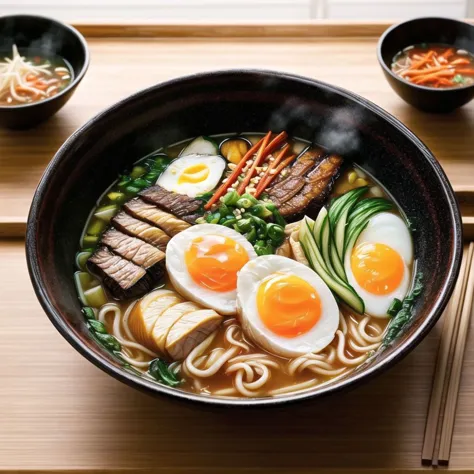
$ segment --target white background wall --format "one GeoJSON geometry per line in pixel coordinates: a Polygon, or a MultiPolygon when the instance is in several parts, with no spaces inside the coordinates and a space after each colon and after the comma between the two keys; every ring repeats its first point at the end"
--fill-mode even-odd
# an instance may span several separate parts
{"type": "Polygon", "coordinates": [[[306,20],[314,18],[347,19],[400,19],[418,16],[438,15],[462,18],[474,14],[474,0],[0,0],[0,15],[21,12],[42,14],[66,20],[112,20],[187,21],[230,21],[295,20],[306,20]]]}

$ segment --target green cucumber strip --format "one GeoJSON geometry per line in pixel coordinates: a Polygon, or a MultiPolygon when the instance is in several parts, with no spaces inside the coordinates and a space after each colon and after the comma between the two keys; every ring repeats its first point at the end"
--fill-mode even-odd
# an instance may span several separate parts
{"type": "Polygon", "coordinates": [[[86,251],[81,251],[76,254],[76,265],[78,269],[84,272],[86,272],[86,263],[92,254],[92,252],[86,251]]]}
{"type": "Polygon", "coordinates": [[[319,247],[321,248],[322,232],[323,225],[328,215],[328,210],[324,207],[322,207],[318,214],[318,215],[313,227],[313,235],[318,246],[319,247]]]}
{"type": "Polygon", "coordinates": [[[341,284],[330,275],[325,267],[323,258],[317,246],[309,224],[305,219],[300,229],[300,241],[306,256],[312,268],[321,278],[333,292],[349,306],[360,314],[364,313],[365,308],[363,300],[358,296],[352,288],[344,284],[341,284]]]}
{"type": "Polygon", "coordinates": [[[183,149],[179,155],[180,156],[184,156],[192,154],[209,155],[219,155],[219,147],[210,137],[201,136],[196,138],[183,149]]]}

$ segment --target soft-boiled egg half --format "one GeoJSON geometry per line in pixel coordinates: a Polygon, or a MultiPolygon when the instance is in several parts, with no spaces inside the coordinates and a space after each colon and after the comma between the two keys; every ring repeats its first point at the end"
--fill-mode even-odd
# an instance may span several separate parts
{"type": "Polygon", "coordinates": [[[410,283],[410,272],[409,267],[413,261],[413,248],[411,236],[405,222],[399,217],[393,214],[384,212],[373,217],[359,236],[353,247],[347,249],[344,265],[349,284],[353,287],[365,303],[365,313],[377,317],[388,317],[387,312],[394,298],[403,299],[407,294],[410,283]]]}
{"type": "Polygon", "coordinates": [[[201,304],[205,307],[213,309],[221,314],[227,315],[236,314],[236,301],[237,275],[244,265],[257,256],[251,244],[240,234],[234,230],[223,226],[211,224],[198,224],[183,231],[172,238],[168,243],[166,251],[166,266],[171,282],[176,290],[190,300],[201,304]]]}
{"type": "Polygon", "coordinates": [[[332,293],[320,277],[307,266],[288,258],[275,255],[268,255],[259,257],[248,262],[239,273],[237,283],[238,310],[244,332],[253,341],[271,353],[285,357],[295,357],[324,349],[333,339],[339,324],[339,308],[332,293]]]}
{"type": "Polygon", "coordinates": [[[226,162],[222,157],[218,156],[193,154],[177,158],[172,161],[156,182],[160,186],[167,190],[192,197],[211,191],[217,186],[226,166],[226,162]]]}

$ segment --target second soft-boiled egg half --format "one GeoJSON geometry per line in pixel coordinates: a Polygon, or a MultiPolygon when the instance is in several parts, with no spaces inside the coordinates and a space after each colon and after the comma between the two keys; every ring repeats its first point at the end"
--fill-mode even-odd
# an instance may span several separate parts
{"type": "Polygon", "coordinates": [[[213,190],[218,184],[226,166],[226,162],[223,158],[219,156],[193,154],[180,157],[172,161],[156,182],[166,190],[194,197],[213,190]]]}
{"type": "Polygon", "coordinates": [[[324,349],[333,339],[339,324],[339,310],[333,294],[319,276],[305,265],[285,257],[273,255],[259,257],[248,262],[239,273],[237,283],[238,310],[245,334],[263,348],[274,354],[286,357],[295,357],[324,349]]]}
{"type": "Polygon", "coordinates": [[[405,222],[399,217],[390,213],[380,213],[372,218],[359,236],[353,247],[347,249],[344,265],[348,281],[364,302],[366,313],[376,317],[388,317],[387,312],[395,297],[402,301],[407,294],[410,283],[410,272],[409,267],[413,261],[413,248],[411,236],[405,222]]]}
{"type": "Polygon", "coordinates": [[[199,224],[182,231],[169,241],[166,251],[166,266],[172,284],[177,291],[191,300],[213,309],[223,315],[236,314],[236,302],[237,274],[249,261],[257,257],[253,247],[243,236],[234,230],[220,225],[210,224],[199,224]]]}

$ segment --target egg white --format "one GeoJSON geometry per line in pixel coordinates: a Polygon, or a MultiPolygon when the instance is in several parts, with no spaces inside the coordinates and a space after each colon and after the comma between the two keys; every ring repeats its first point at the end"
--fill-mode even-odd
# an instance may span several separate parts
{"type": "Polygon", "coordinates": [[[402,280],[398,288],[389,294],[383,295],[377,295],[370,293],[359,285],[353,274],[351,267],[351,258],[353,247],[347,249],[345,257],[344,266],[349,283],[364,301],[366,313],[375,317],[385,318],[388,317],[387,312],[394,298],[403,299],[407,294],[409,287],[411,278],[410,271],[408,267],[413,261],[413,246],[411,236],[405,222],[399,217],[390,213],[380,213],[373,217],[357,239],[355,246],[365,243],[378,243],[387,245],[400,254],[404,264],[404,271],[402,280]]]}
{"type": "Polygon", "coordinates": [[[190,197],[195,197],[201,194],[206,193],[216,188],[221,178],[227,163],[223,158],[219,156],[191,154],[174,159],[158,179],[156,183],[166,190],[186,195],[190,197]],[[208,176],[203,181],[195,183],[179,183],[179,178],[188,167],[200,164],[206,165],[209,171],[208,176]]]}
{"type": "Polygon", "coordinates": [[[289,358],[320,351],[330,344],[334,337],[339,324],[339,308],[332,293],[320,277],[308,267],[291,259],[276,255],[259,256],[248,262],[241,270],[238,275],[237,288],[237,301],[239,316],[241,320],[243,330],[248,337],[258,345],[274,354],[289,358]],[[321,316],[316,325],[304,334],[291,338],[282,337],[274,333],[264,325],[259,315],[257,304],[257,293],[261,283],[268,277],[277,273],[282,274],[295,275],[301,278],[311,285],[318,294],[321,302],[321,316]]]}
{"type": "Polygon", "coordinates": [[[185,261],[185,253],[190,247],[194,239],[206,235],[217,235],[227,237],[232,239],[241,245],[247,253],[249,260],[253,259],[257,257],[252,245],[248,242],[246,238],[234,230],[221,225],[211,224],[199,224],[186,229],[175,236],[168,242],[166,252],[166,266],[171,282],[176,290],[181,294],[190,300],[200,304],[207,308],[211,308],[223,315],[231,315],[236,313],[236,290],[225,292],[217,292],[202,287],[195,282],[189,273],[185,261]]]}

